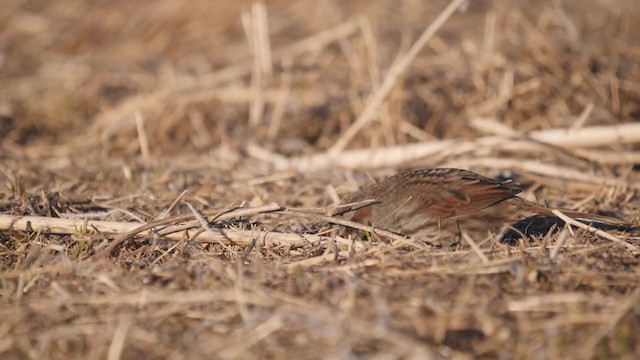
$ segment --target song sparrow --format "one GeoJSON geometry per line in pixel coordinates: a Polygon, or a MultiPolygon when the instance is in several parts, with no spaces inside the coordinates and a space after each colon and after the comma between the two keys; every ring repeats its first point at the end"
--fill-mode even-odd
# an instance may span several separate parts
{"type": "MultiPolygon", "coordinates": [[[[470,171],[450,168],[437,168],[406,172],[395,175],[375,184],[366,186],[357,191],[346,196],[337,208],[335,214],[347,219],[367,225],[443,245],[452,245],[459,240],[462,230],[470,235],[485,238],[490,232],[497,235],[500,241],[515,245],[521,236],[545,235],[555,223],[560,228],[564,223],[548,209],[516,196],[522,189],[516,185],[487,178],[470,171]],[[362,205],[368,201],[369,205],[362,205]]],[[[602,229],[620,229],[624,230],[635,227],[615,218],[572,211],[562,211],[568,216],[580,221],[602,229]]]]}

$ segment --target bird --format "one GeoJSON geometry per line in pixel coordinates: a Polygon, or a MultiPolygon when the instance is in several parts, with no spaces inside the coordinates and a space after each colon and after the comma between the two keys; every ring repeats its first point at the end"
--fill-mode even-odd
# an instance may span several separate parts
{"type": "MultiPolygon", "coordinates": [[[[517,245],[520,239],[543,235],[552,230],[562,228],[564,222],[554,214],[552,210],[517,196],[523,190],[519,185],[506,181],[498,181],[467,170],[452,168],[432,168],[399,173],[374,184],[368,185],[344,197],[332,214],[374,228],[382,229],[440,246],[456,246],[459,242],[463,231],[472,236],[486,236],[493,233],[502,244],[517,245]]],[[[567,210],[561,210],[565,215],[584,223],[603,230],[614,229],[628,231],[638,227],[613,217],[567,210]]]]}

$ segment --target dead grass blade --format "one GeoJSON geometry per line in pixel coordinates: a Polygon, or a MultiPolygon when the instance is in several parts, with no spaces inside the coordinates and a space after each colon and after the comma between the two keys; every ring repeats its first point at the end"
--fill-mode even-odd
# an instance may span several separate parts
{"type": "Polygon", "coordinates": [[[381,85],[367,102],[365,109],[356,120],[340,137],[330,149],[328,153],[335,154],[343,150],[350,140],[364,127],[372,121],[380,106],[390,92],[397,80],[407,69],[425,45],[465,0],[453,0],[425,30],[412,46],[409,51],[395,62],[387,72],[381,85]]]}
{"type": "Polygon", "coordinates": [[[637,253],[640,249],[638,247],[608,233],[599,229],[589,226],[589,225],[571,218],[562,213],[560,210],[552,210],[553,213],[566,223],[588,231],[588,232],[593,233],[603,238],[611,241],[617,244],[625,246],[628,249],[633,251],[637,253]]]}

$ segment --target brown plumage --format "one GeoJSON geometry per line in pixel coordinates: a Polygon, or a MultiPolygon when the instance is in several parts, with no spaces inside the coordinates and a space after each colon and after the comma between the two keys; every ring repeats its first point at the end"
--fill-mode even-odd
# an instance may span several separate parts
{"type": "MultiPolygon", "coordinates": [[[[337,209],[336,213],[346,219],[420,239],[446,245],[450,245],[458,241],[461,231],[465,231],[473,236],[486,237],[489,233],[498,234],[501,240],[508,243],[516,243],[521,233],[528,236],[547,233],[553,224],[563,225],[563,222],[548,209],[518,197],[517,194],[522,191],[517,185],[497,181],[466,170],[446,168],[430,169],[413,171],[397,174],[373,185],[366,186],[344,198],[337,209]],[[368,200],[376,201],[366,206],[361,205],[368,200]]],[[[571,211],[562,211],[568,216],[603,229],[611,228],[626,229],[635,227],[614,218],[571,211]]]]}

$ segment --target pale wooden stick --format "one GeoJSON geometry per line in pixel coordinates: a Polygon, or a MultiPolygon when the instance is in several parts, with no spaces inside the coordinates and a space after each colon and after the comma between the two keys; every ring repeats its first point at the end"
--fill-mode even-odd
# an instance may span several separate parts
{"type": "MultiPolygon", "coordinates": [[[[99,255],[108,256],[115,247],[127,241],[140,233],[163,225],[174,224],[178,222],[192,219],[194,217],[188,214],[165,219],[140,226],[133,230],[119,236],[112,241],[99,255]]],[[[214,215],[210,221],[221,221],[239,217],[274,211],[280,209],[279,205],[274,203],[273,203],[259,207],[234,209],[230,206],[222,210],[211,210],[204,213],[208,216],[214,215]]]]}
{"type": "Polygon", "coordinates": [[[583,110],[580,115],[570,127],[570,131],[575,131],[583,127],[586,122],[594,108],[594,106],[593,102],[589,102],[585,108],[583,110]]]}
{"type": "Polygon", "coordinates": [[[127,232],[141,226],[139,223],[127,222],[101,221],[82,219],[68,219],[34,216],[21,216],[0,214],[0,230],[35,231],[43,230],[48,233],[55,234],[88,234],[97,233],[114,234],[127,232]]]}
{"type": "Polygon", "coordinates": [[[625,123],[611,126],[593,126],[577,129],[555,128],[530,132],[529,135],[532,139],[551,144],[570,148],[575,147],[594,147],[613,144],[636,143],[640,141],[640,123],[625,123]]]}
{"type": "Polygon", "coordinates": [[[551,260],[555,259],[558,254],[563,247],[566,241],[566,240],[569,236],[569,231],[566,230],[568,229],[564,229],[558,236],[556,242],[553,246],[550,254],[550,258],[551,260]]]}
{"type": "Polygon", "coordinates": [[[465,241],[469,244],[472,249],[476,254],[482,261],[482,262],[486,264],[491,262],[490,261],[477,244],[470,236],[470,235],[463,231],[462,230],[461,235],[465,241]]]}
{"type": "Polygon", "coordinates": [[[507,302],[507,309],[512,312],[518,312],[539,311],[551,305],[560,304],[566,304],[586,302],[590,300],[586,294],[574,292],[572,293],[564,293],[546,294],[535,296],[531,296],[527,297],[522,300],[515,300],[507,302]]]}
{"type": "Polygon", "coordinates": [[[510,126],[502,122],[497,119],[490,117],[474,117],[469,120],[469,125],[474,128],[484,133],[488,134],[512,137],[522,136],[522,134],[516,131],[510,126]]]}
{"type": "Polygon", "coordinates": [[[127,338],[128,332],[132,322],[132,319],[128,317],[122,316],[118,321],[117,325],[112,337],[111,342],[108,349],[107,356],[107,360],[117,360],[121,359],[123,349],[127,338]]]}
{"type": "MultiPolygon", "coordinates": [[[[189,208],[205,233],[209,235],[210,237],[215,238],[215,234],[213,232],[210,228],[208,222],[195,208],[191,203],[187,202],[186,203],[186,204],[189,208]]],[[[227,252],[231,253],[231,249],[225,244],[221,241],[219,241],[219,243],[227,252]]],[[[217,215],[216,218],[218,217],[217,215]]]]}
{"type": "Polygon", "coordinates": [[[395,165],[435,154],[458,147],[463,142],[454,140],[443,140],[434,142],[410,144],[398,146],[352,150],[336,154],[326,152],[308,156],[287,159],[278,154],[270,152],[253,144],[248,145],[247,151],[250,156],[268,162],[281,169],[295,169],[300,171],[319,170],[337,166],[345,168],[375,168],[395,165]]]}
{"type": "MultiPolygon", "coordinates": [[[[536,141],[532,141],[526,138],[523,133],[517,131],[493,118],[487,118],[477,117],[470,120],[470,125],[483,132],[489,134],[513,138],[513,142],[500,144],[501,149],[517,152],[525,152],[530,153],[533,151],[539,151],[550,147],[547,143],[536,141]]],[[[570,151],[573,155],[587,159],[591,161],[603,164],[627,164],[640,162],[640,152],[630,151],[617,151],[600,149],[590,150],[583,148],[572,148],[570,151]]],[[[590,109],[588,106],[583,113],[590,109]]],[[[574,133],[575,130],[568,130],[574,133]]],[[[559,144],[558,146],[563,146],[563,144],[559,144]]]]}
{"type": "Polygon", "coordinates": [[[445,166],[467,168],[471,166],[481,166],[490,167],[496,169],[512,169],[517,171],[521,171],[546,177],[574,181],[587,184],[594,184],[600,186],[615,186],[633,188],[635,189],[640,188],[640,184],[631,183],[622,179],[603,177],[596,174],[581,171],[561,166],[553,165],[531,160],[524,160],[485,157],[481,158],[462,159],[454,161],[446,162],[445,166]]]}
{"type": "MultiPolygon", "coordinates": [[[[438,154],[442,156],[466,153],[484,147],[496,149],[522,146],[524,140],[515,140],[509,137],[499,136],[490,136],[480,138],[474,141],[458,140],[454,139],[393,146],[345,151],[338,153],[327,152],[306,156],[287,159],[279,154],[270,152],[255,145],[248,145],[247,151],[250,156],[271,163],[279,169],[296,169],[302,171],[306,171],[310,169],[319,170],[337,166],[348,168],[375,168],[395,166],[414,160],[438,154]]],[[[546,143],[562,147],[598,146],[625,143],[640,143],[640,124],[630,123],[611,126],[600,126],[586,127],[572,131],[565,128],[556,128],[532,132],[528,134],[530,138],[542,143],[546,143]]]]}
{"type": "MultiPolygon", "coordinates": [[[[41,231],[52,234],[95,234],[99,233],[112,235],[117,234],[125,234],[140,228],[140,223],[89,220],[67,219],[33,216],[0,215],[0,230],[33,231],[41,231]]],[[[310,243],[326,241],[327,237],[312,235],[303,235],[292,233],[260,232],[253,230],[221,229],[212,229],[211,233],[204,233],[199,235],[195,242],[210,243],[223,243],[229,245],[249,245],[256,234],[264,234],[262,244],[268,244],[294,246],[303,246],[310,243]]],[[[184,240],[184,232],[165,234],[163,238],[176,241],[184,240]]],[[[343,244],[350,243],[345,239],[340,239],[343,244]]],[[[165,231],[170,230],[172,226],[168,226],[165,231]]]]}
{"type": "Polygon", "coordinates": [[[631,250],[635,251],[639,251],[640,249],[634,245],[626,242],[606,232],[588,225],[584,223],[571,218],[564,214],[559,210],[552,210],[552,213],[562,220],[566,223],[586,230],[599,236],[616,243],[624,246],[631,250]]]}
{"type": "MultiPolygon", "coordinates": [[[[613,125],[606,125],[575,128],[553,128],[534,131],[524,134],[519,133],[505,126],[495,119],[489,118],[476,117],[470,120],[470,125],[482,131],[498,135],[523,136],[544,143],[570,148],[583,147],[595,147],[612,144],[633,143],[640,142],[640,124],[636,123],[628,123],[613,125]]],[[[588,106],[580,117],[587,117],[590,110],[588,106]]]]}

